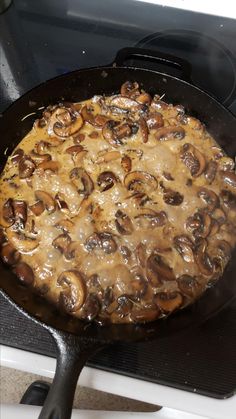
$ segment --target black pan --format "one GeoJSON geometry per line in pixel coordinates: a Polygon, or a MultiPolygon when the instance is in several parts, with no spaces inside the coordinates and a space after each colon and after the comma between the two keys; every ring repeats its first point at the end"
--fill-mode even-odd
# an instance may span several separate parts
{"type": "MultiPolygon", "coordinates": [[[[0,143],[1,169],[5,165],[7,156],[31,128],[33,122],[40,114],[38,108],[64,100],[69,101],[78,101],[86,99],[96,94],[110,94],[118,92],[121,84],[128,80],[137,81],[143,89],[151,93],[165,94],[165,100],[174,103],[180,103],[185,106],[187,113],[196,117],[206,124],[207,129],[230,156],[236,155],[236,118],[219,103],[207,94],[191,84],[190,79],[190,66],[185,62],[177,58],[145,50],[126,48],[118,53],[115,65],[75,71],[48,81],[33,89],[20,98],[5,111],[0,120],[0,143]],[[161,62],[180,69],[186,81],[158,72],[132,67],[123,67],[124,60],[130,57],[161,62]],[[24,119],[29,113],[33,114],[24,119]]],[[[102,327],[93,323],[86,323],[60,313],[39,296],[35,295],[27,288],[21,285],[12,272],[1,263],[0,268],[0,281],[1,291],[9,302],[33,321],[38,322],[51,333],[57,343],[58,351],[57,367],[53,383],[44,406],[40,415],[40,419],[69,419],[76,385],[79,374],[89,357],[107,344],[119,341],[134,341],[151,339],[175,333],[188,327],[202,322],[217,312],[233,299],[236,294],[236,283],[235,279],[236,265],[236,251],[233,256],[222,278],[215,286],[211,288],[193,305],[164,320],[160,320],[144,325],[113,325],[102,327]]]]}

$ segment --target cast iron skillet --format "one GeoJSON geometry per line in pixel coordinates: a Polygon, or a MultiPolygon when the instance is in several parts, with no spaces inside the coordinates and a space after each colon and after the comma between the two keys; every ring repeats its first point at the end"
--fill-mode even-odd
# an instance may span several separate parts
{"type": "MultiPolygon", "coordinates": [[[[64,100],[69,101],[78,101],[86,99],[96,94],[111,94],[119,91],[121,84],[128,80],[137,81],[143,89],[151,93],[165,94],[165,100],[174,103],[180,103],[185,106],[187,112],[196,117],[206,124],[207,129],[230,156],[236,155],[236,143],[235,139],[236,125],[236,120],[233,115],[214,99],[190,83],[190,67],[186,62],[176,58],[151,51],[131,48],[127,48],[120,51],[116,58],[116,65],[75,71],[55,78],[44,83],[28,92],[9,107],[2,116],[0,120],[0,143],[1,169],[5,163],[7,156],[31,128],[36,117],[40,115],[38,108],[64,100]],[[148,60],[161,61],[168,65],[180,68],[186,81],[158,72],[132,67],[123,67],[124,60],[131,57],[148,60]],[[33,114],[22,120],[27,114],[33,114]]],[[[69,419],[76,385],[79,374],[87,359],[106,344],[122,341],[132,341],[145,340],[175,333],[191,325],[200,323],[210,317],[233,299],[236,293],[236,283],[235,279],[236,265],[236,251],[233,256],[221,280],[213,287],[208,289],[204,295],[192,306],[179,312],[167,319],[158,321],[143,325],[113,325],[102,327],[92,323],[86,323],[60,313],[39,296],[35,295],[27,288],[20,284],[16,278],[6,266],[0,263],[0,284],[4,297],[27,317],[40,324],[51,333],[57,343],[58,355],[56,373],[47,399],[40,415],[40,419],[69,419]]]]}

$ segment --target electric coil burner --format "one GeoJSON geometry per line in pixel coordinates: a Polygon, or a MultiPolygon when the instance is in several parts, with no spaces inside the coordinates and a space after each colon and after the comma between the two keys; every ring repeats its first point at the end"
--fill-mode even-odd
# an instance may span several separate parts
{"type": "MultiPolygon", "coordinates": [[[[189,12],[140,1],[128,0],[121,0],[117,3],[104,0],[88,2],[71,0],[67,2],[60,0],[48,2],[40,1],[16,0],[0,17],[1,60],[0,65],[0,100],[1,111],[25,92],[43,81],[59,74],[83,67],[102,65],[112,62],[118,50],[124,47],[138,46],[174,55],[189,61],[192,67],[192,82],[215,97],[236,115],[236,20],[189,12]]],[[[231,398],[236,391],[236,299],[229,306],[195,330],[190,330],[156,341],[135,344],[121,344],[105,349],[91,360],[89,366],[150,382],[208,396],[207,400],[231,398]]],[[[55,349],[51,336],[38,325],[34,324],[22,315],[1,296],[0,343],[7,346],[54,357],[55,349]]],[[[152,63],[152,69],[173,74],[173,69],[152,63]]],[[[222,419],[219,412],[222,407],[216,407],[214,416],[222,419]]],[[[225,418],[233,417],[233,413],[229,411],[225,418]]],[[[155,403],[159,403],[157,391],[155,403]]],[[[133,64],[137,65],[138,61],[133,59],[133,64]]],[[[178,70],[175,75],[180,76],[178,70]]]]}

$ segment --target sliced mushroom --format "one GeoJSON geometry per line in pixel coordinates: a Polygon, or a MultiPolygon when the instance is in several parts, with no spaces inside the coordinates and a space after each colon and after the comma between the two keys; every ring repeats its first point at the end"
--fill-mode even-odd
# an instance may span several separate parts
{"type": "Polygon", "coordinates": [[[132,296],[135,300],[144,297],[148,290],[148,282],[140,272],[136,272],[134,275],[133,279],[131,280],[130,284],[132,288],[132,296]]]}
{"type": "Polygon", "coordinates": [[[115,223],[117,230],[120,234],[124,235],[128,235],[132,234],[133,230],[133,224],[129,216],[120,210],[118,210],[115,215],[116,216],[115,223]]]}
{"type": "Polygon", "coordinates": [[[101,304],[96,294],[95,293],[92,293],[88,294],[86,299],[83,305],[83,318],[85,318],[85,320],[90,321],[94,320],[98,315],[101,309],[101,304]]]}
{"type": "Polygon", "coordinates": [[[159,317],[160,313],[160,311],[158,307],[156,305],[152,304],[146,305],[146,306],[138,308],[136,306],[136,308],[132,310],[130,318],[131,318],[132,322],[139,323],[143,323],[150,322],[155,320],[159,317]]]}
{"type": "Polygon", "coordinates": [[[35,216],[40,216],[43,212],[45,209],[44,203],[41,201],[37,201],[36,203],[30,206],[29,207],[31,211],[32,211],[35,216]]]}
{"type": "Polygon", "coordinates": [[[220,193],[220,198],[222,201],[224,206],[228,209],[232,210],[236,210],[236,194],[235,194],[230,191],[223,189],[220,193]]]}
{"type": "Polygon", "coordinates": [[[186,223],[186,228],[189,232],[193,234],[194,237],[200,237],[205,238],[210,234],[211,228],[211,218],[209,214],[205,212],[201,211],[197,211],[194,215],[187,218],[186,223]]]}
{"type": "Polygon", "coordinates": [[[36,153],[33,149],[33,151],[31,151],[30,156],[35,164],[37,165],[41,163],[46,162],[51,160],[51,155],[47,153],[43,154],[42,153],[40,154],[36,153]]]}
{"type": "Polygon", "coordinates": [[[135,100],[139,103],[143,104],[144,105],[150,106],[152,100],[151,95],[146,92],[144,92],[142,93],[137,96],[136,96],[135,100]]]}
{"type": "Polygon", "coordinates": [[[69,219],[63,219],[59,221],[55,224],[55,226],[56,228],[63,231],[65,233],[71,233],[74,228],[74,223],[69,219]]]}
{"type": "Polygon", "coordinates": [[[57,281],[58,286],[62,289],[59,296],[59,303],[65,311],[71,313],[75,312],[81,308],[84,303],[86,296],[86,288],[84,280],[80,272],[76,270],[68,270],[63,272],[62,272],[57,281]]]}
{"type": "Polygon", "coordinates": [[[211,248],[211,254],[212,262],[216,271],[220,271],[220,273],[223,273],[225,266],[228,262],[230,259],[232,251],[232,249],[229,243],[225,240],[218,240],[214,248],[211,248]]]}
{"type": "Polygon", "coordinates": [[[10,198],[4,203],[2,210],[2,216],[3,220],[8,224],[5,226],[13,224],[15,220],[15,217],[13,205],[13,200],[14,199],[10,198]]]}
{"type": "Polygon", "coordinates": [[[19,161],[23,158],[24,154],[24,152],[21,148],[17,148],[13,153],[10,158],[12,163],[15,164],[19,163],[19,161]]]}
{"type": "Polygon", "coordinates": [[[224,183],[225,183],[230,186],[234,188],[236,188],[236,173],[235,173],[231,171],[223,170],[219,172],[222,179],[224,183]]]}
{"type": "Polygon", "coordinates": [[[158,129],[162,127],[163,127],[164,123],[163,117],[161,113],[157,112],[150,112],[147,118],[147,125],[149,129],[149,130],[154,129],[158,129]]]}
{"type": "Polygon", "coordinates": [[[169,181],[173,181],[174,179],[170,172],[163,171],[163,175],[165,179],[169,181]]]}
{"type": "Polygon", "coordinates": [[[219,205],[219,198],[214,191],[211,190],[203,187],[199,189],[197,195],[202,199],[205,204],[206,202],[207,207],[206,207],[208,212],[210,213],[214,211],[219,205]]]}
{"type": "Polygon", "coordinates": [[[185,143],[182,149],[180,156],[183,162],[189,170],[191,174],[192,177],[197,177],[201,175],[205,169],[206,165],[205,157],[203,155],[198,149],[191,144],[189,143],[185,143]]]}
{"type": "Polygon", "coordinates": [[[177,191],[175,191],[170,188],[166,188],[163,184],[163,182],[160,182],[160,187],[162,188],[163,192],[163,198],[164,202],[168,205],[177,206],[181,205],[184,199],[184,196],[177,191]]]}
{"type": "Polygon", "coordinates": [[[16,225],[18,225],[19,228],[24,228],[25,224],[27,220],[27,205],[25,201],[21,200],[13,200],[12,202],[14,214],[14,221],[16,225]]]}
{"type": "Polygon", "coordinates": [[[64,111],[60,112],[56,110],[57,115],[55,115],[57,120],[57,122],[55,122],[53,126],[53,131],[56,136],[64,138],[67,137],[72,136],[75,134],[82,128],[83,124],[83,119],[81,115],[77,113],[75,116],[75,114],[71,114],[68,109],[64,109],[64,111]]]}
{"type": "Polygon", "coordinates": [[[6,241],[6,236],[5,236],[3,228],[0,227],[0,250],[3,243],[4,244],[6,241]]]}
{"type": "Polygon", "coordinates": [[[102,232],[100,233],[94,233],[90,236],[87,239],[85,243],[85,248],[90,252],[94,250],[95,248],[99,248],[103,250],[106,254],[110,254],[115,252],[117,249],[117,245],[112,235],[113,234],[107,233],[102,232]]]}
{"type": "Polygon", "coordinates": [[[79,145],[81,144],[78,144],[71,146],[66,149],[65,152],[66,153],[72,155],[72,156],[77,154],[84,150],[83,146],[79,145]]]}
{"type": "Polygon", "coordinates": [[[48,170],[54,172],[58,172],[59,168],[60,170],[60,166],[59,162],[51,160],[49,161],[45,161],[39,164],[38,163],[38,168],[44,170],[44,171],[48,170]]]}
{"type": "Polygon", "coordinates": [[[87,196],[91,194],[94,188],[94,185],[92,180],[88,173],[87,173],[85,169],[77,167],[75,167],[70,173],[70,179],[72,179],[73,183],[77,188],[79,193],[83,195],[87,196]],[[80,188],[81,184],[83,185],[83,189],[80,188]]]}
{"type": "Polygon", "coordinates": [[[163,312],[168,313],[172,312],[180,307],[183,301],[183,297],[180,293],[176,291],[171,291],[173,292],[161,292],[155,295],[154,300],[155,302],[158,306],[163,312]]]}
{"type": "Polygon", "coordinates": [[[140,94],[139,87],[138,83],[136,82],[132,82],[128,81],[124,83],[123,83],[120,91],[122,96],[126,96],[129,97],[134,98],[140,94]]]}
{"type": "Polygon", "coordinates": [[[141,267],[145,267],[147,255],[146,249],[146,245],[141,242],[141,243],[138,244],[135,250],[135,255],[138,261],[141,266],[141,267]]]}
{"type": "Polygon", "coordinates": [[[208,276],[212,275],[214,271],[214,265],[207,252],[207,243],[206,239],[199,239],[197,245],[196,243],[195,256],[195,260],[202,274],[208,276]]]}
{"type": "Polygon", "coordinates": [[[110,106],[112,109],[116,108],[123,111],[124,112],[136,112],[145,109],[143,104],[138,103],[137,101],[128,97],[120,95],[117,95],[112,98],[110,102],[110,106]]]}
{"type": "Polygon", "coordinates": [[[124,184],[127,189],[132,191],[141,192],[148,190],[153,191],[157,189],[158,183],[155,177],[149,173],[142,171],[134,171],[127,174],[124,179],[124,184]]]}
{"type": "Polygon", "coordinates": [[[56,249],[60,251],[60,253],[64,254],[66,251],[68,247],[71,242],[71,240],[70,236],[66,233],[62,234],[61,234],[54,239],[52,243],[52,246],[56,249]]]}
{"type": "Polygon", "coordinates": [[[120,246],[120,252],[126,262],[128,261],[132,254],[131,250],[126,246],[120,246]]]}
{"type": "Polygon", "coordinates": [[[107,151],[103,152],[102,150],[102,154],[99,154],[99,156],[96,162],[97,163],[99,164],[104,162],[108,162],[119,159],[121,156],[120,152],[118,151],[107,151]]]}
{"type": "Polygon", "coordinates": [[[25,179],[31,177],[36,167],[35,164],[32,159],[28,156],[24,156],[23,158],[19,160],[18,168],[19,172],[19,176],[21,179],[25,179]]]}
{"type": "Polygon", "coordinates": [[[151,284],[155,287],[157,287],[161,285],[163,281],[170,281],[175,280],[175,276],[172,269],[166,264],[161,256],[153,253],[149,257],[147,261],[146,270],[146,274],[147,278],[151,284]]]}
{"type": "Polygon", "coordinates": [[[31,252],[38,247],[39,243],[39,242],[36,238],[29,237],[24,234],[20,232],[18,232],[13,229],[9,229],[8,232],[8,238],[10,243],[19,251],[23,253],[27,253],[31,252]]]}
{"type": "Polygon", "coordinates": [[[145,119],[142,117],[140,117],[139,121],[140,131],[142,138],[143,143],[147,143],[148,142],[148,138],[149,134],[148,126],[145,119]]]}
{"type": "Polygon", "coordinates": [[[182,293],[188,297],[195,297],[199,295],[199,294],[202,290],[202,286],[197,280],[195,277],[185,274],[184,274],[177,279],[178,285],[179,288],[182,293]]]}
{"type": "Polygon", "coordinates": [[[179,126],[170,126],[168,127],[162,127],[158,129],[157,128],[156,134],[155,136],[158,141],[175,140],[182,140],[185,136],[185,131],[183,127],[179,126]]]}
{"type": "Polygon", "coordinates": [[[55,201],[50,194],[44,191],[40,190],[36,190],[35,192],[35,196],[38,201],[41,201],[48,212],[49,214],[53,213],[56,209],[56,203],[55,201]]]}
{"type": "Polygon", "coordinates": [[[15,265],[20,259],[21,256],[17,249],[10,243],[6,243],[1,246],[1,250],[0,251],[1,257],[4,263],[11,265],[15,265]]]}
{"type": "Polygon", "coordinates": [[[23,284],[28,285],[32,285],[34,281],[34,273],[32,269],[27,263],[23,262],[18,262],[14,268],[14,272],[23,284]]]}
{"type": "Polygon", "coordinates": [[[85,134],[81,133],[77,133],[79,134],[73,136],[73,140],[74,144],[79,144],[83,141],[84,141],[86,137],[85,134]]]}
{"type": "Polygon", "coordinates": [[[193,252],[194,248],[194,245],[191,239],[186,235],[179,235],[181,236],[176,236],[173,241],[174,247],[178,252],[181,256],[185,262],[189,263],[190,262],[194,263],[194,256],[193,252]]]}
{"type": "Polygon", "coordinates": [[[133,302],[131,300],[129,295],[123,294],[124,295],[120,295],[117,299],[118,307],[117,306],[117,311],[119,314],[121,318],[122,318],[130,314],[131,311],[133,306],[133,302]]]}
{"type": "Polygon", "coordinates": [[[210,160],[207,164],[206,169],[204,175],[208,183],[210,184],[214,181],[216,174],[218,165],[217,165],[216,161],[212,160],[210,160]]]}
{"type": "Polygon", "coordinates": [[[108,118],[107,116],[98,114],[96,115],[92,112],[89,110],[87,106],[84,106],[81,111],[82,116],[85,122],[86,122],[96,127],[101,128],[103,127],[108,120],[108,118]]]}
{"type": "Polygon", "coordinates": [[[132,168],[132,161],[130,157],[126,155],[124,155],[121,160],[121,165],[123,169],[126,173],[130,172],[130,171],[132,168]]]}
{"type": "Polygon", "coordinates": [[[102,192],[106,191],[114,186],[114,185],[118,180],[118,179],[113,172],[109,171],[105,171],[105,172],[100,173],[97,179],[97,183],[101,191],[102,192]]]}

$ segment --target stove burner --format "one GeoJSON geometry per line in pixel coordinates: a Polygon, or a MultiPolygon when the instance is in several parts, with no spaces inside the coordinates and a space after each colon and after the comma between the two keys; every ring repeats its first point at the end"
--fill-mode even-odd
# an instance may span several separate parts
{"type": "Polygon", "coordinates": [[[136,46],[156,50],[174,55],[187,60],[192,64],[192,78],[193,84],[209,93],[215,97],[226,106],[230,105],[236,97],[236,57],[223,45],[212,38],[198,32],[186,30],[176,30],[172,31],[167,31],[160,33],[155,33],[140,40],[136,46]]]}

